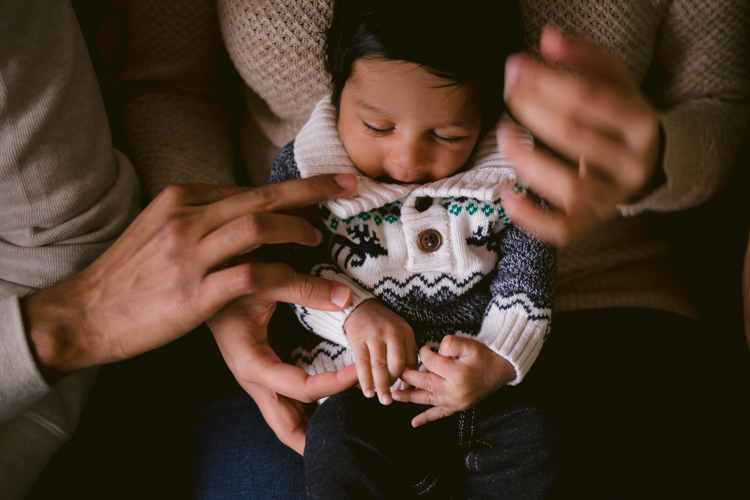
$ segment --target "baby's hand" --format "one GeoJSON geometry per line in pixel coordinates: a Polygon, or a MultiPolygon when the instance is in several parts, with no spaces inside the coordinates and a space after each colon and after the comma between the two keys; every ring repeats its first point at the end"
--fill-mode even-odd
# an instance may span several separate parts
{"type": "Polygon", "coordinates": [[[420,351],[420,356],[429,373],[407,369],[400,375],[403,381],[416,387],[416,389],[396,391],[393,395],[394,400],[435,406],[412,419],[412,426],[416,427],[472,407],[511,381],[516,377],[515,369],[506,359],[495,353],[482,343],[472,339],[448,335],[442,339],[438,355],[425,346],[420,351]]]}
{"type": "Polygon", "coordinates": [[[374,396],[373,384],[381,403],[387,405],[392,402],[390,387],[398,379],[405,367],[418,369],[417,350],[413,330],[404,319],[377,300],[372,299],[364,302],[355,309],[345,323],[344,328],[354,355],[359,381],[364,394],[367,398],[374,396]]]}

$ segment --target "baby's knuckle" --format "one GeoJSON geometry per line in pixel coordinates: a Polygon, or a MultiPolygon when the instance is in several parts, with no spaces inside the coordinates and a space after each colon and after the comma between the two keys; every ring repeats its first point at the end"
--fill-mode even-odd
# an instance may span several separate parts
{"type": "Polygon", "coordinates": [[[375,360],[371,360],[371,366],[375,369],[379,370],[383,369],[387,369],[387,361],[383,359],[373,359],[375,360]]]}
{"type": "Polygon", "coordinates": [[[370,357],[365,354],[361,354],[355,358],[355,363],[357,367],[365,368],[369,368],[371,365],[370,357]]]}

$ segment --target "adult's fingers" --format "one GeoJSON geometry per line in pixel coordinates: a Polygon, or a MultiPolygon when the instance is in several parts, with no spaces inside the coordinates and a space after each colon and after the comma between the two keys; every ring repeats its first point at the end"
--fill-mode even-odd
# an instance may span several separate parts
{"type": "Polygon", "coordinates": [[[556,212],[551,214],[543,212],[530,199],[519,198],[505,201],[504,206],[508,215],[516,226],[532,233],[543,241],[562,247],[567,245],[576,237],[595,225],[599,221],[587,214],[576,216],[570,216],[556,212]]]}
{"type": "Polygon", "coordinates": [[[218,263],[237,255],[249,252],[265,244],[297,243],[309,246],[317,246],[322,240],[322,234],[308,222],[301,218],[287,215],[261,212],[247,214],[237,218],[205,236],[199,244],[199,254],[207,268],[212,268],[218,263]]]}
{"type": "Polygon", "coordinates": [[[203,232],[208,233],[232,220],[249,213],[262,212],[286,212],[294,210],[326,200],[343,196],[352,192],[356,186],[356,177],[350,174],[328,174],[267,185],[249,190],[224,199],[213,204],[209,207],[200,222],[203,232]]]}
{"type": "Polygon", "coordinates": [[[433,421],[449,416],[455,413],[456,409],[451,408],[447,407],[433,407],[422,413],[413,418],[411,423],[414,428],[418,427],[427,423],[433,421]]]}
{"type": "Polygon", "coordinates": [[[551,26],[546,26],[542,32],[540,42],[540,52],[548,61],[562,63],[576,68],[580,73],[613,83],[624,85],[632,85],[632,79],[627,67],[621,60],[606,52],[600,47],[589,41],[581,38],[566,36],[551,26]]]}
{"type": "MultiPolygon", "coordinates": [[[[639,152],[626,142],[621,133],[596,127],[585,123],[585,116],[581,116],[577,110],[566,105],[550,104],[542,99],[527,99],[519,109],[517,118],[533,132],[535,136],[572,161],[577,161],[584,156],[592,174],[598,172],[605,177],[613,179],[616,184],[629,192],[640,188],[645,183],[648,173],[648,168],[639,152]]],[[[632,125],[639,119],[635,118],[627,123],[622,115],[613,112],[612,116],[620,120],[622,124],[632,125]]],[[[658,120],[652,124],[653,131],[658,133],[658,120]]],[[[567,98],[555,98],[555,102],[569,102],[567,98]]]]}
{"type": "Polygon", "coordinates": [[[310,375],[300,368],[292,365],[266,358],[256,359],[256,365],[254,369],[254,382],[263,385],[280,394],[304,402],[312,402],[318,399],[336,394],[352,387],[357,383],[356,366],[350,365],[337,372],[326,372],[315,375],[310,375]]]}
{"type": "Polygon", "coordinates": [[[165,207],[184,207],[208,205],[219,201],[251,190],[252,188],[247,187],[194,183],[182,183],[168,186],[157,195],[149,205],[165,207]]]}
{"type": "Polygon", "coordinates": [[[637,89],[626,89],[585,76],[572,75],[538,62],[525,55],[513,55],[506,63],[507,71],[517,75],[510,88],[505,89],[505,98],[513,116],[536,134],[537,123],[531,121],[536,117],[531,113],[533,104],[591,127],[596,128],[616,137],[621,135],[631,121],[638,116],[641,110],[635,103],[635,99],[638,95],[637,89]]]}
{"type": "Polygon", "coordinates": [[[309,417],[303,403],[282,396],[265,387],[250,383],[243,383],[242,386],[254,400],[261,412],[264,418],[281,442],[294,450],[302,456],[304,452],[307,425],[309,421],[309,417]]]}
{"type": "Polygon", "coordinates": [[[549,201],[555,206],[564,210],[567,215],[577,215],[594,212],[603,217],[609,214],[621,200],[622,194],[616,185],[604,179],[594,172],[586,172],[584,179],[580,179],[580,173],[564,163],[541,151],[530,150],[523,145],[519,136],[512,126],[503,125],[498,132],[499,146],[514,163],[519,176],[533,191],[549,201]]]}
{"type": "MultiPolygon", "coordinates": [[[[253,262],[255,263],[244,263],[211,273],[205,277],[201,286],[202,303],[209,313],[213,314],[226,304],[241,296],[256,293],[263,293],[265,302],[273,302],[273,298],[267,296],[270,292],[287,289],[297,278],[296,274],[287,264],[278,263],[253,262]]],[[[318,298],[321,302],[325,301],[330,306],[330,295],[326,298],[322,297],[318,298]]],[[[325,294],[325,290],[321,293],[325,294]]]]}

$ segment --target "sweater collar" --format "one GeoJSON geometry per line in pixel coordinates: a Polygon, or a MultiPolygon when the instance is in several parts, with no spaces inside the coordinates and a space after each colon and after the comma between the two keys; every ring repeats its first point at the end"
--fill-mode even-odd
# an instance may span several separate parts
{"type": "Polygon", "coordinates": [[[380,182],[366,176],[355,167],[341,144],[336,125],[336,112],[328,95],[317,104],[309,120],[299,133],[294,143],[294,156],[301,178],[322,174],[351,173],[358,177],[358,186],[351,195],[322,203],[335,215],[344,218],[377,208],[400,199],[425,196],[437,198],[454,197],[469,197],[484,201],[493,201],[514,187],[516,180],[510,161],[499,153],[497,148],[495,128],[491,129],[478,146],[470,159],[467,169],[450,177],[424,184],[392,184],[380,182]]]}

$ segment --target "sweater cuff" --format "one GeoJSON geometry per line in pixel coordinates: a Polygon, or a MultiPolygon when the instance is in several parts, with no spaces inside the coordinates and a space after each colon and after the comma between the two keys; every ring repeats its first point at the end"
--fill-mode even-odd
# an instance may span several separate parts
{"type": "Polygon", "coordinates": [[[737,103],[731,103],[710,99],[700,99],[661,113],[659,117],[664,136],[662,168],[667,181],[659,188],[635,203],[619,205],[618,209],[623,216],[634,216],[646,211],[665,212],[679,211],[699,205],[714,196],[724,185],[734,163],[743,133],[750,128],[750,108],[737,103]]]}
{"type": "Polygon", "coordinates": [[[353,291],[352,305],[341,311],[323,311],[312,309],[298,305],[294,305],[295,311],[301,323],[310,331],[336,344],[349,347],[349,343],[344,330],[344,324],[353,311],[364,301],[375,298],[373,294],[363,288],[345,275],[327,266],[317,272],[314,268],[312,274],[347,285],[353,291]]]}
{"type": "Polygon", "coordinates": [[[509,298],[501,297],[495,297],[487,308],[480,332],[476,339],[507,360],[513,365],[516,371],[516,378],[507,385],[516,385],[521,382],[535,361],[541,349],[549,327],[551,315],[551,309],[537,309],[525,295],[521,294],[509,298]]]}
{"type": "Polygon", "coordinates": [[[11,296],[0,299],[0,424],[4,423],[15,415],[25,410],[50,391],[50,387],[43,377],[35,362],[28,343],[22,318],[19,300],[18,296],[11,296]]]}

